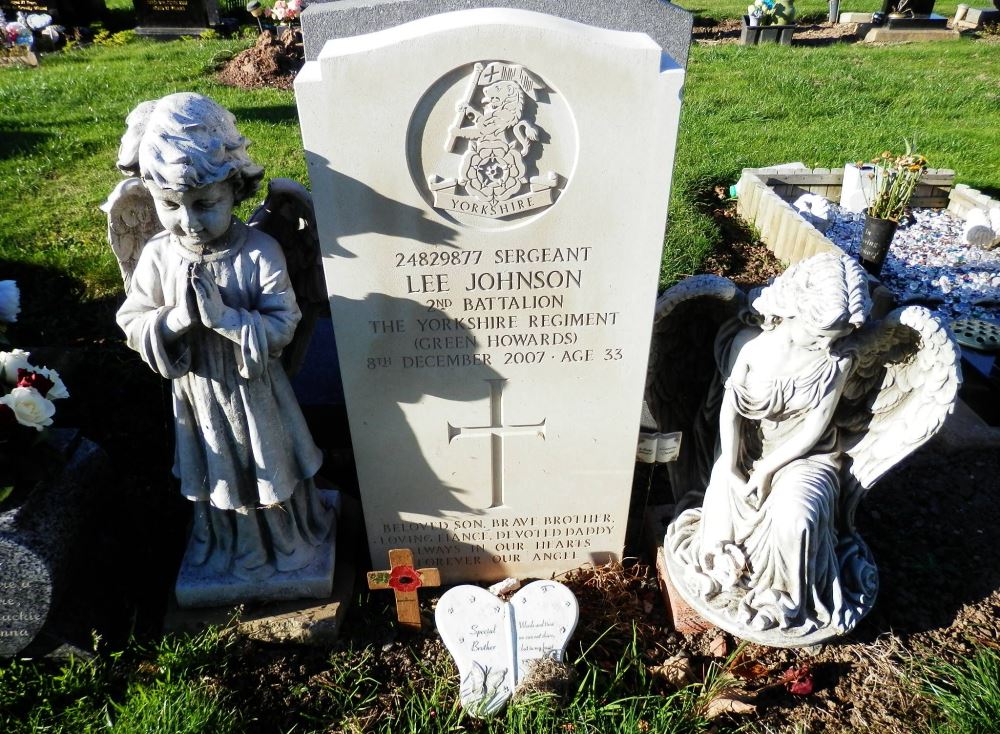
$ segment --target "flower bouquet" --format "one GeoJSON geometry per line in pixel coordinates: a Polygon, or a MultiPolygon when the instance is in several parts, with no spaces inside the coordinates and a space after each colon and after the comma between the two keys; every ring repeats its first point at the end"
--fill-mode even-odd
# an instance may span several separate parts
{"type": "Polygon", "coordinates": [[[793,24],[796,13],[793,0],[756,0],[747,7],[747,21],[750,26],[788,25],[793,24]]]}
{"type": "MultiPolygon", "coordinates": [[[[906,152],[902,155],[896,155],[889,151],[885,151],[870,162],[875,166],[869,170],[868,178],[874,181],[871,198],[867,198],[868,207],[865,211],[865,224],[861,240],[860,261],[867,271],[877,277],[880,273],[896,230],[922,175],[927,169],[927,161],[924,156],[914,152],[912,144],[906,140],[906,152]]],[[[864,162],[858,162],[858,168],[864,166],[864,162]]]]}
{"type": "Polygon", "coordinates": [[[273,19],[280,25],[290,26],[293,21],[297,21],[300,17],[301,13],[305,6],[304,0],[275,0],[274,4],[269,8],[265,9],[265,15],[273,19]]]}
{"type": "MultiPolygon", "coordinates": [[[[921,177],[927,171],[927,161],[924,156],[913,152],[911,143],[906,141],[906,154],[896,155],[889,151],[885,151],[871,161],[876,170],[868,175],[876,181],[872,198],[868,202],[868,212],[871,217],[899,222],[921,177]]],[[[858,163],[860,168],[865,163],[858,163]]]]}
{"type": "MultiPolygon", "coordinates": [[[[45,456],[48,448],[45,429],[52,424],[56,409],[53,401],[70,397],[63,382],[56,370],[35,366],[29,362],[30,354],[20,348],[0,352],[0,506],[12,493],[19,482],[40,479],[46,470],[52,468],[52,458],[45,456]]],[[[0,343],[7,347],[6,326],[15,322],[20,309],[18,289],[14,281],[0,281],[0,343]]]]}

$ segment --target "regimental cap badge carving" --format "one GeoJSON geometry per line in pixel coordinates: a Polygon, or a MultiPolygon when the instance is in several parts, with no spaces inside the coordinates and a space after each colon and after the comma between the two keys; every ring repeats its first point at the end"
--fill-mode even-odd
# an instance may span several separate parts
{"type": "Polygon", "coordinates": [[[445,153],[459,153],[462,145],[467,146],[459,164],[458,177],[443,179],[437,175],[429,176],[428,183],[434,197],[434,208],[495,219],[546,207],[553,203],[560,177],[554,171],[528,178],[529,164],[537,157],[542,144],[540,130],[527,119],[544,85],[522,65],[495,61],[488,63],[476,63],[466,86],[464,97],[457,102],[455,119],[446,136],[445,153]]]}

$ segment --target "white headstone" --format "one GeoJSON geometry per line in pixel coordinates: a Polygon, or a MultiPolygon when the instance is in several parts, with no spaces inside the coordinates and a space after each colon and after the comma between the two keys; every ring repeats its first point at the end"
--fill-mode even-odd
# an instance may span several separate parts
{"type": "Polygon", "coordinates": [[[436,626],[459,671],[461,703],[465,709],[476,715],[484,716],[494,713],[502,707],[531,672],[533,662],[540,660],[562,661],[565,648],[577,624],[579,607],[576,598],[568,588],[555,581],[536,581],[524,587],[507,602],[478,587],[465,585],[452,588],[439,599],[435,614],[436,626]]]}
{"type": "Polygon", "coordinates": [[[603,30],[524,10],[477,9],[439,15],[368,35],[331,41],[296,79],[296,93],[316,209],[371,554],[376,565],[391,547],[412,547],[418,564],[439,567],[444,582],[538,576],[619,557],[623,548],[684,72],[645,34],[603,30]]]}

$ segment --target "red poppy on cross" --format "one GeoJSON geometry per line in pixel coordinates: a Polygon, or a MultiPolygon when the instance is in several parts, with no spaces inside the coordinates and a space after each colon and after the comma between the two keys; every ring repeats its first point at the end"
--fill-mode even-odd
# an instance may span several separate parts
{"type": "Polygon", "coordinates": [[[408,549],[393,549],[388,552],[391,571],[371,571],[367,575],[369,589],[374,590],[393,589],[395,596],[398,620],[402,625],[416,629],[421,629],[421,622],[417,589],[423,586],[435,587],[440,585],[440,574],[437,568],[413,569],[414,562],[412,552],[408,549]]]}

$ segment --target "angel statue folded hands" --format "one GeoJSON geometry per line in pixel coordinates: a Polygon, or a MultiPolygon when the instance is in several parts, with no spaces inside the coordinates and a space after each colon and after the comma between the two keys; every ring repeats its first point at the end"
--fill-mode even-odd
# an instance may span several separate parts
{"type": "MultiPolygon", "coordinates": [[[[308,584],[280,583],[282,577],[316,565],[331,567],[333,516],[313,484],[323,459],[309,432],[281,361],[282,351],[292,343],[301,314],[283,248],[314,247],[308,228],[298,232],[302,219],[294,215],[293,236],[280,244],[264,230],[282,231],[281,214],[298,213],[290,203],[276,207],[275,186],[263,209],[261,226],[249,226],[232,216],[235,205],[254,194],[264,172],[247,156],[248,141],[238,133],[232,115],[209,98],[194,94],[176,94],[139,105],[129,116],[119,155],[119,167],[131,177],[118,186],[105,206],[109,216],[109,237],[121,265],[128,295],[116,318],[130,345],[152,369],[172,382],[176,443],[174,469],[183,495],[195,503],[192,535],[178,581],[178,600],[182,606],[202,606],[258,598],[318,596],[329,592],[332,576],[310,592],[308,584]]],[[[297,194],[303,214],[312,209],[307,195],[291,182],[276,187],[278,192],[297,194]]],[[[316,257],[296,257],[315,270],[316,257]]]]}
{"type": "Polygon", "coordinates": [[[665,535],[664,553],[675,588],[706,618],[738,636],[774,646],[810,645],[850,631],[872,607],[878,586],[876,565],[853,523],[858,501],[879,477],[935,434],[952,408],[960,379],[957,350],[947,330],[925,308],[903,307],[872,323],[868,280],[862,267],[846,255],[822,254],[794,265],[767,287],[752,293],[749,304],[730,282],[711,275],[690,279],[663,295],[659,304],[646,398],[663,431],[685,430],[686,454],[671,472],[680,509],[665,535]],[[714,345],[701,336],[702,349],[714,348],[715,379],[705,383],[697,406],[683,392],[683,369],[670,357],[699,349],[693,330],[678,323],[696,312],[708,324],[715,313],[714,345]]]}

